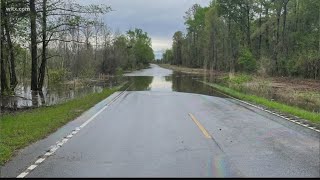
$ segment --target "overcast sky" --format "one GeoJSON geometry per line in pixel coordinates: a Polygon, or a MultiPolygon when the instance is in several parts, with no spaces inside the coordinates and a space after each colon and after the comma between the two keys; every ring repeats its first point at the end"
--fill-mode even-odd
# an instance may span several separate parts
{"type": "Polygon", "coordinates": [[[90,3],[97,4],[106,4],[111,6],[114,11],[108,13],[104,16],[104,20],[107,25],[112,28],[113,31],[119,30],[120,32],[124,32],[131,28],[140,28],[148,33],[148,34],[152,39],[152,45],[155,52],[156,58],[161,58],[162,51],[170,47],[171,47],[173,33],[179,30],[184,31],[185,27],[183,17],[185,13],[193,4],[197,3],[203,6],[207,6],[211,0],[80,0],[86,4],[90,3]]]}

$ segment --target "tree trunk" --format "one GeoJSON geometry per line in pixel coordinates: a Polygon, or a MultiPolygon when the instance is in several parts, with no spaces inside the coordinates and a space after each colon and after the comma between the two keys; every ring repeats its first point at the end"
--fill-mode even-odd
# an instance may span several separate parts
{"type": "Polygon", "coordinates": [[[36,39],[37,41],[36,23],[36,13],[35,4],[35,0],[30,0],[30,14],[31,32],[31,57],[32,61],[31,76],[31,90],[32,90],[36,91],[38,88],[37,69],[37,44],[36,39]]]}
{"type": "Polygon", "coordinates": [[[196,40],[196,34],[197,33],[193,32],[193,52],[192,50],[193,54],[193,59],[195,60],[195,64],[193,60],[192,62],[191,60],[193,69],[195,67],[197,63],[197,58],[196,60],[197,55],[196,50],[197,52],[196,46],[196,42],[195,44],[196,40]]]}
{"type": "MultiPolygon", "coordinates": [[[[278,60],[278,55],[279,41],[280,25],[280,21],[282,6],[283,5],[279,4],[277,6],[277,21],[276,38],[276,42],[273,49],[273,57],[275,64],[275,69],[277,75],[279,73],[278,60]]],[[[275,2],[278,3],[280,2],[275,2]]]]}
{"type": "Polygon", "coordinates": [[[230,67],[230,73],[233,75],[235,71],[235,60],[233,54],[232,40],[231,33],[231,18],[229,14],[228,21],[228,37],[229,45],[230,53],[229,51],[230,67]]]}
{"type": "Polygon", "coordinates": [[[96,25],[95,29],[96,27],[95,31],[96,29],[95,40],[95,50],[94,54],[95,52],[94,58],[94,62],[97,63],[97,56],[98,42],[98,34],[99,28],[98,30],[96,25]]]}
{"type": "Polygon", "coordinates": [[[44,83],[46,68],[47,61],[46,52],[47,44],[46,40],[47,26],[46,17],[47,19],[47,12],[46,6],[47,0],[43,0],[43,4],[42,21],[42,60],[41,65],[39,71],[39,79],[38,90],[41,91],[44,83]]]}
{"type": "Polygon", "coordinates": [[[219,69],[218,64],[218,53],[217,46],[219,45],[215,44],[214,49],[214,54],[215,58],[214,56],[215,60],[215,70],[218,70],[219,69]]]}
{"type": "Polygon", "coordinates": [[[1,39],[1,43],[0,47],[1,46],[0,58],[1,74],[0,72],[1,80],[1,94],[5,94],[5,92],[7,92],[9,88],[8,87],[6,73],[4,58],[4,53],[3,55],[4,51],[3,52],[4,47],[3,45],[4,39],[4,35],[3,30],[4,30],[3,26],[0,25],[1,27],[1,33],[0,35],[1,39]]]}
{"type": "Polygon", "coordinates": [[[3,17],[3,19],[5,31],[5,35],[6,37],[9,50],[10,60],[10,90],[13,91],[17,84],[17,79],[15,71],[15,63],[14,48],[11,39],[8,23],[8,17],[6,13],[6,7],[5,2],[1,1],[2,5],[1,7],[4,19],[3,17]]]}
{"type": "MultiPolygon", "coordinates": [[[[258,52],[259,50],[258,55],[259,60],[261,57],[261,50],[262,36],[261,30],[262,22],[261,16],[262,12],[259,12],[259,26],[260,30],[259,37],[258,52]]],[[[262,5],[261,3],[260,8],[262,11],[262,5]]]]}
{"type": "Polygon", "coordinates": [[[212,64],[214,64],[212,66],[213,69],[212,68],[211,70],[211,74],[212,72],[212,71],[214,69],[215,70],[218,68],[216,66],[217,62],[216,64],[216,59],[215,44],[215,35],[214,28],[213,26],[212,33],[212,62],[213,60],[212,64]]]}
{"type": "Polygon", "coordinates": [[[284,10],[283,15],[283,23],[282,38],[282,45],[284,49],[286,56],[288,56],[288,48],[286,42],[286,33],[285,35],[286,29],[286,23],[287,9],[287,5],[289,1],[290,0],[285,0],[283,6],[284,10]]]}
{"type": "Polygon", "coordinates": [[[296,0],[295,9],[295,31],[298,31],[298,27],[299,17],[299,0],[296,0]]]}
{"type": "Polygon", "coordinates": [[[248,2],[246,2],[246,6],[247,18],[247,28],[246,32],[247,36],[247,44],[249,49],[251,49],[251,41],[250,34],[251,34],[250,30],[251,32],[250,25],[251,27],[250,22],[250,7],[248,2]]]}
{"type": "MultiPolygon", "coordinates": [[[[77,63],[76,62],[78,58],[79,60],[80,56],[80,45],[81,44],[77,43],[77,50],[76,54],[77,54],[75,61],[73,65],[75,66],[77,63]]],[[[78,23],[77,28],[77,42],[81,41],[80,40],[80,26],[78,23]]],[[[78,78],[79,69],[77,67],[76,69],[76,73],[75,74],[76,78],[78,78]]]]}
{"type": "Polygon", "coordinates": [[[279,43],[279,39],[280,27],[280,20],[282,8],[282,6],[280,6],[279,8],[278,6],[277,13],[277,23],[276,38],[276,43],[278,44],[279,43]]]}
{"type": "MultiPolygon", "coordinates": [[[[270,50],[269,35],[269,25],[266,23],[266,33],[265,37],[266,35],[265,39],[267,54],[269,54],[270,50]]],[[[266,22],[267,22],[268,22],[269,18],[269,8],[267,4],[266,6],[266,10],[265,8],[266,14],[266,22]]]]}
{"type": "MultiPolygon", "coordinates": [[[[315,79],[317,79],[317,76],[320,80],[320,61],[317,61],[316,67],[317,69],[315,72],[315,79]]],[[[320,54],[320,33],[318,33],[318,49],[318,54],[320,54]]],[[[319,12],[319,16],[318,20],[319,18],[318,28],[318,32],[320,31],[320,10],[319,12]]]]}

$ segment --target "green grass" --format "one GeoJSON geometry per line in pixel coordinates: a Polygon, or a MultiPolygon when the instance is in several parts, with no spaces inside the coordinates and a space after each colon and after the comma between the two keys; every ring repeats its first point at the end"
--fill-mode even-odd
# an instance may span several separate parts
{"type": "Polygon", "coordinates": [[[226,76],[223,78],[224,80],[233,84],[241,85],[242,84],[247,82],[252,81],[253,77],[249,75],[245,74],[237,74],[239,75],[235,75],[232,77],[226,76]]]}
{"type": "Polygon", "coordinates": [[[217,89],[220,91],[237,98],[243,100],[252,102],[256,104],[259,104],[278,111],[289,114],[297,116],[304,119],[309,120],[315,123],[319,124],[320,122],[320,114],[304,110],[297,107],[290,106],[277,102],[268,100],[268,99],[261,97],[257,97],[259,96],[245,94],[232,89],[227,87],[216,84],[206,82],[202,82],[217,89]]]}
{"type": "Polygon", "coordinates": [[[2,165],[10,159],[13,155],[15,151],[24,147],[25,147],[31,143],[44,138],[48,135],[56,131],[60,127],[64,125],[68,122],[74,119],[93,106],[115,92],[121,89],[123,85],[110,89],[105,89],[100,93],[96,93],[87,95],[83,97],[71,100],[62,104],[57,105],[48,107],[43,107],[13,114],[8,114],[0,116],[0,164],[2,165]]]}

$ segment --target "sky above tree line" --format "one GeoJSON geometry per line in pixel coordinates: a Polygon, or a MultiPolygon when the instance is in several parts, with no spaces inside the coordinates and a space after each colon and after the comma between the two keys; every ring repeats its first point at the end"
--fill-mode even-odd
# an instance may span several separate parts
{"type": "Polygon", "coordinates": [[[152,39],[152,45],[156,58],[161,58],[164,50],[171,47],[173,33],[179,30],[182,31],[185,29],[183,17],[185,13],[192,5],[196,3],[202,6],[207,6],[211,0],[88,0],[78,0],[85,4],[105,4],[110,6],[114,10],[106,14],[103,19],[106,24],[113,30],[113,32],[119,31],[123,33],[129,29],[134,28],[140,28],[147,33],[152,39]]]}

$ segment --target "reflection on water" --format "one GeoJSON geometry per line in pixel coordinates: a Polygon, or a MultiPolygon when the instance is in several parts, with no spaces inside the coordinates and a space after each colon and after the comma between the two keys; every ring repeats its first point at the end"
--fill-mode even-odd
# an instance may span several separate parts
{"type": "Polygon", "coordinates": [[[61,85],[56,85],[51,88],[43,88],[43,92],[32,92],[29,85],[19,85],[16,89],[15,96],[0,96],[0,100],[1,112],[9,111],[13,111],[26,108],[44,106],[48,106],[61,103],[66,101],[92,93],[96,93],[100,92],[105,88],[111,87],[119,84],[125,81],[129,81],[130,83],[129,91],[145,91],[182,92],[202,94],[221,97],[221,95],[212,88],[195,80],[204,80],[205,77],[197,75],[190,75],[174,72],[171,76],[171,73],[166,73],[167,76],[160,76],[164,73],[158,73],[162,70],[155,67],[150,70],[149,76],[133,76],[115,77],[103,82],[99,81],[90,81],[81,86],[77,86],[73,83],[61,85]],[[151,77],[150,73],[156,75],[151,77]]]}
{"type": "Polygon", "coordinates": [[[43,92],[35,92],[31,90],[29,83],[27,85],[19,84],[16,89],[15,96],[0,96],[0,107],[1,105],[0,113],[2,112],[11,111],[33,107],[48,106],[61,103],[74,98],[81,97],[88,94],[102,92],[103,88],[110,88],[114,86],[118,85],[126,79],[119,77],[113,77],[108,80],[104,81],[92,81],[84,83],[80,86],[72,83],[71,84],[57,85],[51,88],[43,88],[43,92]]]}
{"type": "Polygon", "coordinates": [[[210,87],[195,80],[204,80],[205,77],[201,76],[193,75],[188,75],[175,72],[170,76],[134,76],[122,77],[114,78],[104,82],[94,82],[88,83],[83,86],[77,87],[73,84],[57,85],[53,88],[44,88],[42,92],[32,92],[30,86],[21,84],[16,88],[15,96],[0,96],[0,104],[2,108],[6,108],[15,109],[27,107],[36,107],[44,105],[48,106],[56,104],[88,94],[93,93],[97,93],[102,92],[103,88],[115,86],[121,82],[129,81],[131,85],[128,91],[147,91],[184,92],[202,94],[217,96],[222,96],[210,87]]]}
{"type": "Polygon", "coordinates": [[[168,77],[162,77],[157,76],[153,77],[152,81],[149,85],[150,91],[172,91],[172,82],[168,80],[168,77]]]}
{"type": "MultiPolygon", "coordinates": [[[[86,83],[86,85],[81,87],[77,87],[73,84],[56,86],[51,89],[44,88],[42,93],[32,93],[29,85],[27,86],[19,85],[15,96],[8,96],[0,97],[0,107],[1,105],[0,113],[8,110],[13,111],[18,109],[43,106],[43,105],[48,106],[60,103],[74,98],[83,96],[87,94],[101,92],[105,88],[111,87],[120,84],[121,82],[128,81],[130,82],[129,91],[145,91],[178,92],[182,92],[200,94],[220,97],[224,97],[223,95],[213,88],[198,81],[203,81],[210,80],[210,82],[215,82],[215,79],[205,79],[209,77],[198,75],[192,75],[175,72],[171,75],[167,76],[133,76],[115,77],[103,82],[96,82],[86,83]]],[[[304,104],[303,107],[307,109],[317,109],[304,104]]]]}
{"type": "Polygon", "coordinates": [[[132,82],[131,87],[130,85],[129,91],[154,91],[171,92],[175,91],[176,92],[183,92],[201,94],[221,97],[225,97],[223,95],[207,85],[197,81],[198,80],[204,80],[205,77],[197,75],[190,75],[174,72],[172,76],[133,76],[129,78],[129,81],[132,82]]]}
{"type": "Polygon", "coordinates": [[[150,90],[149,83],[150,85],[153,79],[153,77],[151,76],[134,76],[132,77],[127,77],[131,80],[128,81],[132,83],[131,84],[128,90],[131,91],[148,91],[150,90]]]}

